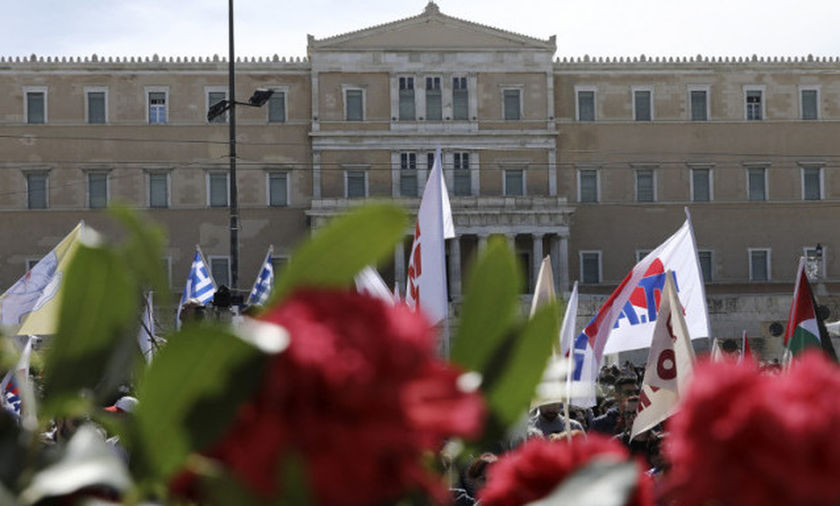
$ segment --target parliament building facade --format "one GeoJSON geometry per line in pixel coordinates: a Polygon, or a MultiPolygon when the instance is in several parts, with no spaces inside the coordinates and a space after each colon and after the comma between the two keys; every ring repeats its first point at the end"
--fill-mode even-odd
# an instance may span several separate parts
{"type": "MultiPolygon", "coordinates": [[[[520,257],[531,291],[542,256],[551,254],[558,290],[567,292],[576,279],[585,297],[580,322],[585,322],[636,261],[674,232],[691,212],[715,336],[735,337],[744,329],[770,352],[779,346],[772,323],[786,320],[798,258],[810,256],[816,289],[835,320],[839,315],[834,297],[840,289],[839,241],[834,238],[840,219],[840,174],[837,163],[840,129],[840,61],[836,58],[723,58],[700,56],[681,58],[564,58],[553,37],[543,40],[447,16],[432,2],[417,16],[324,39],[309,38],[306,58],[243,58],[236,63],[236,100],[244,101],[258,87],[275,90],[263,108],[237,107],[237,188],[241,212],[239,288],[247,291],[270,244],[282,265],[295,246],[323,222],[366,199],[393,199],[414,214],[436,149],[440,146],[458,237],[447,242],[450,295],[457,306],[470,262],[492,234],[504,236],[520,257]]],[[[201,246],[219,284],[230,282],[228,118],[207,119],[208,107],[229,96],[227,63],[221,58],[50,58],[33,56],[0,59],[0,287],[8,287],[82,219],[109,234],[117,229],[101,209],[114,202],[140,209],[166,229],[170,239],[164,260],[173,292],[180,292],[197,244],[201,246]]],[[[410,230],[405,243],[380,271],[403,291],[410,230]]]]}

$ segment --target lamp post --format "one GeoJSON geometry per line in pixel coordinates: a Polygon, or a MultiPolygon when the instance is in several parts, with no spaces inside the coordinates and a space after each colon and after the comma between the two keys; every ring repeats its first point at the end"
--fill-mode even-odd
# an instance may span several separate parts
{"type": "Polygon", "coordinates": [[[208,111],[207,118],[209,122],[229,110],[229,172],[230,186],[229,219],[231,271],[231,289],[235,293],[238,288],[239,254],[239,242],[238,238],[239,224],[238,193],[236,171],[236,104],[253,107],[260,107],[268,102],[273,93],[271,89],[257,89],[247,102],[238,102],[235,98],[235,62],[234,39],[234,15],[233,0],[229,0],[229,57],[228,61],[229,99],[212,104],[208,111]]]}

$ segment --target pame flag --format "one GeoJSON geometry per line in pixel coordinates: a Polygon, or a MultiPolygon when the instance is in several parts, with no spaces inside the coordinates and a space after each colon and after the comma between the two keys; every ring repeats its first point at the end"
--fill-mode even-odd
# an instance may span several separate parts
{"type": "Polygon", "coordinates": [[[273,286],[274,272],[272,261],[272,255],[273,249],[271,246],[268,251],[259,273],[250,293],[247,303],[250,305],[257,304],[264,304],[268,299],[273,286]]]}
{"type": "Polygon", "coordinates": [[[587,354],[592,353],[595,363],[600,364],[603,354],[646,348],[650,346],[657,319],[660,300],[664,289],[667,269],[673,271],[675,287],[685,314],[686,326],[691,339],[709,337],[709,323],[703,282],[699,264],[696,245],[690,219],[686,220],[678,231],[640,261],[623,280],[594,317],[574,341],[575,379],[579,380],[587,354]]]}

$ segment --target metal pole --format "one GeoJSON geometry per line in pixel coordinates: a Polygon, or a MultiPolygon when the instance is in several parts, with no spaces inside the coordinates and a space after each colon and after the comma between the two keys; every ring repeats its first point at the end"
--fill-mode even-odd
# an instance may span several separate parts
{"type": "Polygon", "coordinates": [[[234,17],[233,0],[229,0],[229,92],[229,131],[230,153],[229,157],[230,169],[230,226],[231,290],[232,294],[236,294],[238,287],[239,250],[238,238],[239,226],[238,196],[237,191],[236,164],[236,115],[234,57],[234,17]]]}

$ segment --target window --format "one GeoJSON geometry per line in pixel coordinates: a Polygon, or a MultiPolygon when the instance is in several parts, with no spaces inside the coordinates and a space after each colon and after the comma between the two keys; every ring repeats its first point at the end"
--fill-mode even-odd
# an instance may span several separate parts
{"type": "Polygon", "coordinates": [[[712,200],[712,184],[711,169],[707,168],[691,168],[691,200],[695,202],[708,202],[712,200]]]}
{"type": "Polygon", "coordinates": [[[712,252],[708,250],[698,250],[698,256],[702,277],[705,283],[713,282],[713,271],[712,252]]]}
{"type": "Polygon", "coordinates": [[[818,114],[819,92],[817,88],[804,88],[800,90],[800,100],[801,120],[818,120],[818,114]]]}
{"type": "Polygon", "coordinates": [[[805,200],[820,200],[823,198],[822,187],[822,167],[802,167],[802,198],[805,200]]]}
{"type": "Polygon", "coordinates": [[[268,123],[281,123],[286,122],[286,92],[275,89],[268,102],[268,123]]]}
{"type": "Polygon", "coordinates": [[[405,153],[400,153],[400,195],[404,197],[416,197],[418,194],[418,183],[417,172],[416,153],[405,153]]]}
{"type": "Polygon", "coordinates": [[[414,82],[414,77],[399,77],[399,120],[404,121],[411,121],[415,120],[415,105],[414,82]]]}
{"type": "Polygon", "coordinates": [[[578,170],[578,201],[591,203],[599,201],[598,170],[592,169],[578,170]]]}
{"type": "Polygon", "coordinates": [[[40,87],[34,87],[30,88],[24,88],[24,116],[28,124],[42,124],[47,122],[47,92],[46,88],[40,87]]]}
{"type": "Polygon", "coordinates": [[[147,120],[149,124],[164,124],[168,122],[167,106],[168,98],[168,88],[146,88],[147,110],[147,120]]]}
{"type": "Polygon", "coordinates": [[[521,89],[503,89],[503,120],[521,120],[521,89]]]}
{"type": "Polygon", "coordinates": [[[274,207],[283,207],[288,206],[288,174],[285,172],[269,172],[267,176],[268,205],[274,207]]]}
{"type": "Polygon", "coordinates": [[[581,281],[584,284],[600,284],[602,276],[601,259],[601,251],[580,251],[581,281]]]}
{"type": "Polygon", "coordinates": [[[28,209],[44,209],[48,207],[48,175],[44,172],[35,172],[26,174],[27,196],[27,201],[28,209]]]}
{"type": "Polygon", "coordinates": [[[595,121],[596,104],[595,89],[593,88],[580,88],[576,87],[576,106],[577,120],[583,122],[588,122],[595,121]]]}
{"type": "Polygon", "coordinates": [[[363,170],[347,170],[345,173],[345,178],[346,198],[367,198],[367,173],[363,170]]]}
{"type": "Polygon", "coordinates": [[[348,88],[344,90],[345,100],[345,117],[346,121],[364,121],[364,94],[362,89],[348,88]]]}
{"type": "Polygon", "coordinates": [[[817,274],[820,278],[825,278],[825,272],[827,253],[825,246],[819,245],[822,249],[821,254],[818,254],[816,247],[804,247],[803,252],[804,256],[809,263],[813,261],[816,262],[817,274]]]}
{"type": "MultiPolygon", "coordinates": [[[[207,90],[207,110],[209,111],[211,107],[222,101],[227,100],[227,91],[213,89],[215,90],[207,90]]],[[[223,114],[221,114],[210,120],[210,123],[226,123],[228,120],[228,113],[227,111],[223,114]]]]}
{"type": "Polygon", "coordinates": [[[463,121],[468,120],[468,113],[469,109],[468,104],[468,96],[467,77],[453,77],[453,120],[463,121]]]}
{"type": "Polygon", "coordinates": [[[230,279],[231,275],[229,258],[225,256],[220,256],[216,257],[212,256],[207,259],[210,261],[211,274],[217,286],[225,285],[225,286],[230,287],[230,279]]]}
{"type": "Polygon", "coordinates": [[[751,201],[763,201],[767,200],[766,175],[766,168],[760,167],[747,168],[748,186],[748,199],[751,201]]]}
{"type": "Polygon", "coordinates": [[[426,77],[426,119],[432,121],[438,121],[442,120],[442,106],[441,83],[440,77],[426,77]]]}
{"type": "Polygon", "coordinates": [[[637,202],[654,202],[656,198],[655,191],[655,177],[653,169],[638,169],[636,172],[636,198],[637,202]]]}
{"type": "Polygon", "coordinates": [[[88,172],[88,207],[92,209],[105,208],[108,202],[108,172],[88,172]]]}
{"type": "Polygon", "coordinates": [[[228,207],[229,191],[229,172],[208,172],[208,205],[211,207],[228,207]]]}
{"type": "Polygon", "coordinates": [[[37,264],[41,259],[42,258],[29,258],[31,259],[26,259],[26,271],[28,272],[32,270],[37,264]]]}
{"type": "Polygon", "coordinates": [[[525,177],[523,169],[504,169],[504,186],[503,190],[505,196],[523,196],[525,193],[525,177]]]}
{"type": "Polygon", "coordinates": [[[427,174],[430,174],[432,169],[433,169],[435,160],[435,152],[429,152],[426,154],[427,168],[427,174]]]}
{"type": "Polygon", "coordinates": [[[708,100],[709,92],[707,87],[691,87],[689,90],[689,97],[690,107],[689,112],[691,121],[708,121],[709,117],[709,105],[708,100]]]}
{"type": "Polygon", "coordinates": [[[169,174],[161,172],[152,172],[148,174],[149,188],[149,206],[153,208],[165,208],[169,207],[169,174]]]}
{"type": "Polygon", "coordinates": [[[648,89],[633,89],[633,101],[634,121],[652,121],[653,117],[652,90],[648,89]]]}
{"type": "Polygon", "coordinates": [[[86,107],[87,123],[92,124],[103,124],[107,122],[107,89],[99,88],[86,88],[85,93],[86,107]]]}
{"type": "Polygon", "coordinates": [[[762,120],[764,115],[763,104],[763,89],[753,88],[745,88],[746,121],[758,121],[762,120]]]}
{"type": "Polygon", "coordinates": [[[750,281],[770,281],[770,249],[753,249],[751,248],[748,250],[749,254],[749,263],[750,281]]]}
{"type": "Polygon", "coordinates": [[[470,160],[470,154],[467,152],[457,152],[453,154],[453,167],[454,171],[453,176],[454,188],[453,188],[455,196],[469,196],[472,194],[471,185],[470,160]]]}

